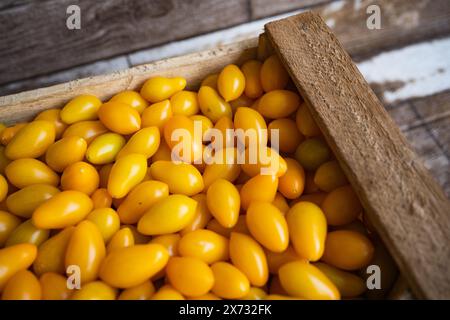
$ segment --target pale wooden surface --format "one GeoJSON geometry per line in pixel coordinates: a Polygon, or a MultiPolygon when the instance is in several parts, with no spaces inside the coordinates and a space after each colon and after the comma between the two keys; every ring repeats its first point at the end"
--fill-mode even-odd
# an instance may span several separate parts
{"type": "Polygon", "coordinates": [[[417,297],[434,298],[450,298],[450,224],[450,204],[443,191],[422,164],[352,61],[330,30],[319,16],[310,13],[306,13],[266,25],[266,32],[300,92],[311,104],[311,112],[361,200],[367,213],[417,297]]]}

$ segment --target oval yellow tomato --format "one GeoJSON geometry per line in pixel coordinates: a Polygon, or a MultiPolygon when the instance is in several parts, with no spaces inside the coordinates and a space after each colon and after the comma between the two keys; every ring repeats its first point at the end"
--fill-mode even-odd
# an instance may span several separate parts
{"type": "Polygon", "coordinates": [[[12,214],[8,212],[4,211],[0,211],[0,247],[1,249],[4,245],[6,241],[14,230],[20,225],[21,221],[21,220],[12,214]]]}
{"type": "Polygon", "coordinates": [[[108,208],[99,208],[101,209],[96,209],[89,213],[86,219],[92,222],[97,226],[99,230],[102,235],[104,242],[107,243],[112,237],[120,228],[120,222],[119,217],[115,210],[108,208]]]}
{"type": "Polygon", "coordinates": [[[67,279],[63,276],[59,274],[51,272],[49,272],[42,275],[39,280],[41,287],[42,293],[42,297],[41,295],[42,300],[68,300],[72,293],[70,289],[67,286],[67,279]]]}
{"type": "Polygon", "coordinates": [[[243,93],[246,86],[246,79],[243,73],[238,66],[231,64],[223,68],[218,77],[217,82],[217,86],[218,90],[221,95],[227,102],[233,100],[237,99],[243,93]]]}
{"type": "Polygon", "coordinates": [[[149,127],[140,130],[133,135],[128,141],[125,146],[121,149],[117,156],[117,159],[133,153],[136,153],[145,155],[147,159],[153,156],[158,149],[160,144],[160,133],[158,127],[149,127]]]}
{"type": "Polygon", "coordinates": [[[68,137],[73,137],[73,136],[77,137],[82,138],[89,144],[98,136],[107,132],[107,128],[99,121],[81,121],[71,125],[65,130],[63,134],[63,138],[68,137]]]}
{"type": "Polygon", "coordinates": [[[261,68],[260,75],[261,84],[265,92],[267,92],[279,89],[284,89],[289,81],[289,76],[287,72],[276,55],[272,55],[265,60],[261,68]]]}
{"type": "Polygon", "coordinates": [[[146,245],[137,245],[126,248],[119,248],[110,252],[103,261],[99,275],[101,279],[111,286],[119,288],[129,288],[140,284],[148,280],[155,274],[166,266],[169,256],[167,251],[162,245],[156,244],[148,244],[146,245]]]}
{"type": "Polygon", "coordinates": [[[86,158],[90,163],[95,164],[106,164],[111,163],[115,160],[117,155],[124,146],[126,144],[126,140],[123,136],[116,133],[105,133],[95,138],[92,142],[87,149],[86,154],[86,158]]]}
{"type": "Polygon", "coordinates": [[[254,60],[250,60],[244,63],[241,69],[245,77],[245,95],[251,98],[259,98],[263,93],[263,89],[261,81],[260,76],[262,65],[261,61],[254,60]]]}
{"type": "Polygon", "coordinates": [[[65,255],[65,263],[66,269],[70,266],[74,265],[79,267],[80,273],[79,275],[81,284],[84,284],[93,281],[98,277],[101,264],[105,256],[105,246],[102,235],[96,225],[93,222],[85,220],[78,224],[75,228],[69,241],[65,255]]]}
{"type": "Polygon", "coordinates": [[[56,187],[59,183],[59,176],[50,168],[44,163],[40,161],[35,159],[28,158],[26,159],[20,159],[12,161],[5,169],[6,175],[10,183],[19,188],[22,188],[36,184],[46,184],[51,185],[56,187]]]}
{"type": "Polygon", "coordinates": [[[75,162],[82,161],[85,155],[87,148],[87,142],[82,138],[74,136],[64,138],[60,139],[49,147],[46,153],[45,160],[48,166],[57,172],[61,172],[67,167],[75,162]]]}
{"type": "Polygon", "coordinates": [[[146,108],[143,112],[141,116],[141,127],[143,128],[155,126],[162,132],[165,124],[169,118],[173,117],[173,112],[169,100],[164,100],[153,104],[146,108]]]}
{"type": "Polygon", "coordinates": [[[38,114],[34,120],[45,120],[51,122],[55,127],[55,135],[56,139],[60,139],[67,126],[67,124],[63,122],[60,116],[61,110],[59,109],[49,109],[43,111],[38,114]]]}
{"type": "Polygon", "coordinates": [[[214,277],[214,285],[212,289],[213,293],[222,298],[229,299],[238,299],[242,298],[248,294],[250,287],[250,283],[246,276],[237,268],[231,264],[226,262],[215,262],[211,267],[214,277]]]}
{"type": "Polygon", "coordinates": [[[299,202],[292,206],[286,215],[289,231],[291,241],[295,250],[299,256],[310,261],[317,261],[322,257],[325,247],[325,242],[327,234],[327,225],[325,216],[320,208],[315,204],[308,202],[299,202]]]}
{"type": "Polygon", "coordinates": [[[43,120],[38,120],[31,122],[21,129],[17,133],[11,140],[6,147],[5,154],[9,159],[14,160],[24,158],[37,158],[45,153],[50,145],[54,143],[55,139],[55,127],[51,122],[43,120]]]}
{"type": "MultiPolygon", "coordinates": [[[[234,118],[234,126],[235,130],[242,129],[242,134],[238,135],[238,140],[242,143],[247,147],[251,145],[258,147],[266,146],[268,139],[267,130],[267,126],[263,117],[260,113],[253,109],[248,107],[242,107],[237,109],[234,118]]],[[[237,134],[241,132],[236,131],[237,134]]]]}
{"type": "Polygon", "coordinates": [[[131,134],[139,130],[141,126],[141,119],[139,113],[134,108],[127,104],[115,101],[111,101],[106,103],[102,105],[98,111],[98,116],[101,122],[110,130],[116,133],[124,135],[131,134]]]}
{"type": "Polygon", "coordinates": [[[20,270],[25,270],[32,264],[36,257],[37,253],[37,247],[34,245],[26,243],[28,244],[20,244],[5,248],[0,250],[0,269],[3,271],[0,274],[0,290],[2,290],[10,278],[20,270]]]}
{"type": "Polygon", "coordinates": [[[6,242],[5,246],[7,247],[18,244],[25,243],[29,243],[37,246],[38,247],[46,240],[48,239],[49,235],[49,230],[41,229],[35,227],[32,223],[31,219],[27,220],[21,224],[11,233],[6,242]]]}
{"type": "Polygon", "coordinates": [[[277,192],[278,182],[278,178],[273,175],[256,175],[247,181],[242,187],[240,191],[241,206],[245,210],[247,210],[251,202],[253,201],[272,202],[275,198],[277,192]]]}
{"type": "Polygon", "coordinates": [[[176,163],[169,161],[156,161],[150,165],[150,173],[153,179],[161,181],[167,184],[171,193],[176,194],[182,194],[190,196],[200,193],[204,189],[204,185],[202,176],[198,170],[193,165],[185,163],[176,163]]]}
{"type": "Polygon", "coordinates": [[[179,114],[187,116],[191,116],[197,114],[199,111],[197,96],[197,92],[187,91],[183,90],[176,93],[170,98],[170,103],[172,108],[173,114],[179,114]]]}
{"type": "Polygon", "coordinates": [[[63,122],[67,124],[72,124],[77,122],[89,120],[93,120],[97,119],[97,113],[102,103],[98,98],[92,95],[81,95],[76,97],[71,100],[65,105],[61,111],[60,116],[63,122]]]}
{"type": "Polygon", "coordinates": [[[170,78],[158,77],[154,77],[147,80],[144,84],[140,92],[143,97],[149,102],[154,103],[162,101],[169,98],[176,93],[184,89],[186,85],[186,79],[180,77],[170,78]]]}
{"type": "Polygon", "coordinates": [[[144,178],[147,172],[147,160],[145,156],[141,154],[129,154],[117,160],[111,170],[109,177],[107,189],[110,194],[113,198],[123,198],[128,194],[130,190],[140,183],[144,178]]]}
{"type": "Polygon", "coordinates": [[[34,274],[27,270],[21,270],[14,275],[8,282],[4,288],[2,296],[2,300],[41,300],[41,288],[40,283],[34,274]]]}
{"type": "Polygon", "coordinates": [[[240,196],[238,191],[232,183],[224,179],[218,179],[207,189],[207,205],[212,215],[220,224],[226,228],[231,228],[236,225],[239,216],[240,206],[240,196]]]}
{"type": "Polygon", "coordinates": [[[46,229],[58,229],[77,224],[85,218],[93,208],[92,200],[84,193],[77,191],[64,191],[55,195],[50,199],[43,203],[33,212],[32,219],[34,225],[39,228],[46,229]]]}
{"type": "Polygon", "coordinates": [[[115,102],[119,102],[124,103],[129,105],[141,114],[148,105],[148,103],[138,92],[129,90],[127,90],[119,93],[113,96],[110,100],[110,101],[115,102]]]}
{"type": "Polygon", "coordinates": [[[224,261],[228,260],[228,239],[210,230],[195,230],[184,235],[180,240],[178,244],[178,251],[181,256],[197,258],[209,264],[219,261],[224,261]]]}
{"type": "Polygon", "coordinates": [[[158,235],[178,232],[187,226],[194,218],[197,205],[196,201],[184,195],[177,194],[175,195],[171,195],[162,199],[153,205],[141,218],[138,223],[138,231],[145,235],[158,235]]]}
{"type": "Polygon", "coordinates": [[[208,117],[215,124],[222,116],[232,117],[232,111],[231,107],[228,102],[221,97],[216,90],[208,86],[204,86],[199,89],[198,95],[198,100],[200,109],[204,115],[208,117]]]}
{"type": "Polygon", "coordinates": [[[301,100],[300,96],[296,93],[291,91],[285,90],[275,90],[267,93],[262,96],[258,103],[258,111],[265,117],[271,119],[275,119],[286,118],[297,110],[300,104],[301,100]]]}

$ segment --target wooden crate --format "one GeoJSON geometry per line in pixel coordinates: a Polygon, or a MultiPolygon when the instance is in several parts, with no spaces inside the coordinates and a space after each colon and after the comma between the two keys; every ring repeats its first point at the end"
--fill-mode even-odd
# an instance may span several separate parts
{"type": "MultiPolygon", "coordinates": [[[[442,190],[425,169],[341,45],[319,16],[310,13],[306,13],[266,24],[266,35],[288,71],[298,89],[307,102],[312,114],[358,195],[369,219],[373,224],[397,263],[402,275],[418,298],[450,298],[450,204],[442,190]]],[[[159,61],[108,75],[98,76],[0,98],[0,122],[12,123],[29,120],[42,110],[63,106],[70,99],[81,94],[94,94],[105,101],[118,91],[138,89],[147,78],[154,76],[184,76],[192,88],[196,88],[204,77],[219,70],[229,63],[240,63],[255,56],[257,39],[253,39],[212,50],[159,61]]]]}

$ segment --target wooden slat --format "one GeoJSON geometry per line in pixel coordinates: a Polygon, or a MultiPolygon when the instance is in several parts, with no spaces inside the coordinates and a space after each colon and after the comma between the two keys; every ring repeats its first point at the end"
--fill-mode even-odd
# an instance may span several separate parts
{"type": "Polygon", "coordinates": [[[32,1],[14,1],[0,9],[0,84],[62,69],[136,50],[246,22],[250,19],[247,0],[189,0],[168,0],[136,0],[132,1],[122,0],[95,1],[87,0],[48,0],[44,1],[34,0],[32,1]],[[66,26],[66,8],[72,4],[78,4],[81,9],[81,30],[68,30],[66,26]]]}
{"type": "Polygon", "coordinates": [[[297,9],[301,9],[326,3],[329,3],[338,0],[279,0],[275,1],[271,0],[250,0],[251,11],[251,15],[252,19],[258,19],[271,16],[285,12],[292,11],[297,9]]]}
{"type": "Polygon", "coordinates": [[[367,213],[417,297],[434,298],[450,298],[450,222],[450,204],[443,191],[430,175],[379,101],[335,36],[319,16],[311,13],[307,13],[267,24],[266,31],[274,47],[301,93],[312,104],[310,110],[356,191],[367,213]]]}
{"type": "Polygon", "coordinates": [[[232,63],[241,63],[246,60],[256,57],[256,49],[257,39],[252,39],[215,49],[174,58],[162,60],[106,75],[96,76],[49,87],[7,96],[0,97],[0,122],[8,124],[25,120],[29,120],[39,112],[51,108],[60,108],[72,98],[81,94],[93,94],[106,101],[113,95],[123,90],[138,90],[149,77],[158,75],[170,77],[181,76],[186,78],[190,87],[194,88],[208,75],[219,71],[226,65],[232,63]]]}

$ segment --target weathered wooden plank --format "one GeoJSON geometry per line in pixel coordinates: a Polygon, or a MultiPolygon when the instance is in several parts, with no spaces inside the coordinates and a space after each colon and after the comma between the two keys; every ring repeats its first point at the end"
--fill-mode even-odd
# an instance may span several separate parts
{"type": "Polygon", "coordinates": [[[96,76],[49,87],[7,96],[0,97],[0,121],[7,124],[30,119],[42,110],[61,107],[75,96],[82,94],[93,94],[104,100],[108,99],[113,95],[123,90],[138,90],[147,78],[158,75],[170,77],[181,76],[187,78],[188,88],[194,88],[210,73],[218,72],[226,65],[232,63],[241,63],[256,56],[256,39],[252,39],[215,49],[196,53],[180,57],[162,60],[106,75],[96,76]]]}
{"type": "Polygon", "coordinates": [[[275,1],[271,0],[250,0],[251,11],[251,15],[252,19],[258,19],[271,16],[285,12],[292,11],[298,9],[310,7],[332,2],[337,0],[279,0],[275,1]]]}
{"type": "Polygon", "coordinates": [[[362,202],[367,213],[417,297],[436,298],[450,298],[450,248],[448,244],[450,240],[450,203],[443,191],[425,168],[394,123],[337,39],[319,16],[311,13],[307,13],[267,24],[266,31],[272,43],[304,98],[310,102],[311,106],[310,110],[362,202]]]}
{"type": "Polygon", "coordinates": [[[249,21],[249,9],[247,0],[188,0],[157,0],[153,1],[141,0],[128,1],[124,0],[95,1],[83,0],[52,0],[42,1],[34,0],[21,3],[16,1],[0,10],[0,84],[82,64],[143,48],[227,27],[249,21]],[[77,3],[81,9],[81,30],[69,30],[66,26],[66,7],[77,3]]]}

